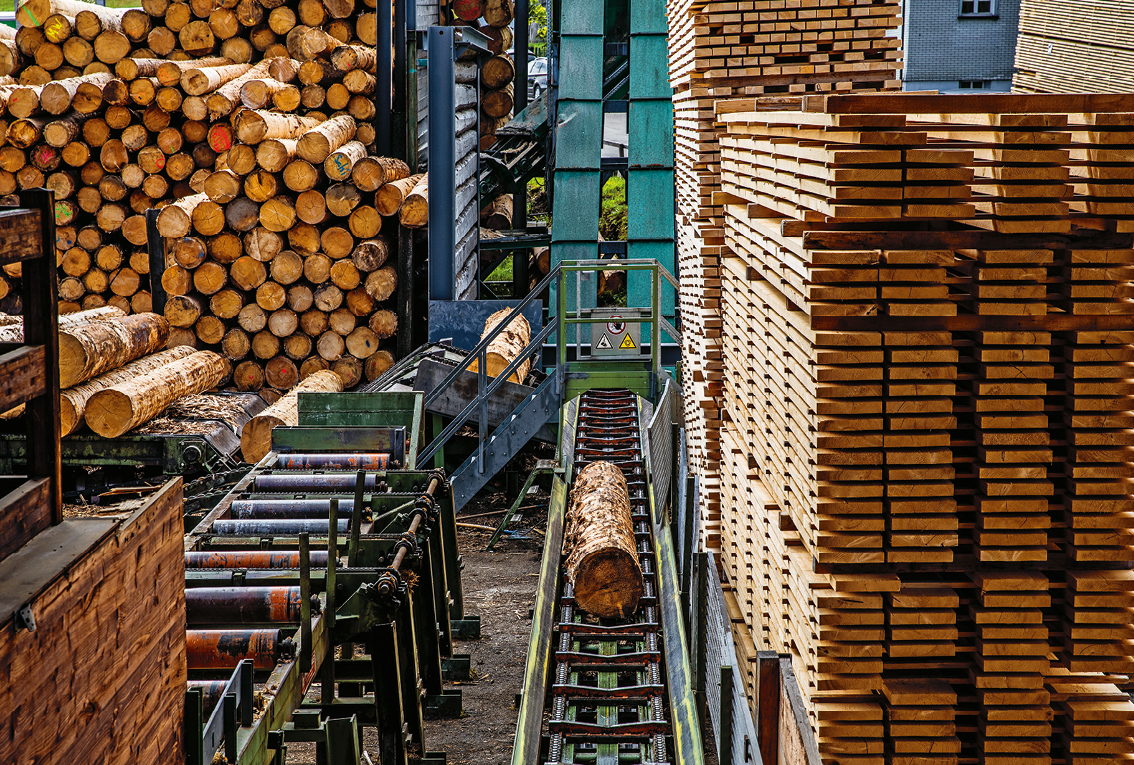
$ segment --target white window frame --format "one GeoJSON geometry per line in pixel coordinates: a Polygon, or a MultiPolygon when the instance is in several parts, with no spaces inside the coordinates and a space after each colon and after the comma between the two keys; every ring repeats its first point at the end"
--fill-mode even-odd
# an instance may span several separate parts
{"type": "Polygon", "coordinates": [[[997,0],[960,0],[959,10],[958,14],[959,18],[985,18],[997,16],[997,0]],[[980,6],[982,2],[987,2],[989,7],[987,11],[980,10],[980,6]],[[966,12],[965,9],[966,4],[971,4],[974,10],[966,12]]]}

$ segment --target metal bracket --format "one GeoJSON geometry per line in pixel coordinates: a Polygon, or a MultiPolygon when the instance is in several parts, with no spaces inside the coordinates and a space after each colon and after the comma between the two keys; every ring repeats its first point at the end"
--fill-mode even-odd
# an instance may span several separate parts
{"type": "Polygon", "coordinates": [[[35,632],[37,627],[31,605],[32,604],[28,603],[21,607],[17,612],[15,616],[15,622],[17,630],[26,629],[30,632],[35,632]]]}

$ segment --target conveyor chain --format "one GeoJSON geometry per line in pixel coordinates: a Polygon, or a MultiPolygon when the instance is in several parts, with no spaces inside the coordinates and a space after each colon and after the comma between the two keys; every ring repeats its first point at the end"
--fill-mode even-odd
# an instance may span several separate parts
{"type": "Polygon", "coordinates": [[[669,747],[672,731],[667,712],[666,672],[664,667],[661,615],[657,600],[656,562],[649,510],[648,478],[640,440],[638,398],[627,390],[591,390],[580,397],[574,451],[573,476],[589,462],[606,461],[620,467],[627,481],[638,554],[644,580],[644,591],[631,624],[599,624],[577,612],[571,584],[563,576],[554,633],[553,682],[550,695],[551,712],[547,727],[547,763],[613,765],[627,761],[658,764],[671,762],[669,747]]]}

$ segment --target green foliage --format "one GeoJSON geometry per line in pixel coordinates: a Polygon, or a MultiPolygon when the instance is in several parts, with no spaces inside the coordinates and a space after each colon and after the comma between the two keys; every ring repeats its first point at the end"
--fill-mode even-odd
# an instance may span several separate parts
{"type": "Polygon", "coordinates": [[[547,9],[541,0],[535,0],[529,4],[528,24],[539,24],[538,32],[535,39],[529,41],[531,46],[538,48],[546,46],[547,36],[547,9]]]}
{"type": "Polygon", "coordinates": [[[624,241],[627,237],[627,199],[626,180],[618,175],[614,175],[607,182],[602,189],[599,229],[601,236],[608,241],[624,241]]]}

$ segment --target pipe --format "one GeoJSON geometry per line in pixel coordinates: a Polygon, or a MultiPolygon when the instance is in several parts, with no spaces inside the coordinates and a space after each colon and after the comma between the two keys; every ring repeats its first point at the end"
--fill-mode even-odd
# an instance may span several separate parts
{"type": "MultiPolygon", "coordinates": [[[[298,569],[300,564],[299,552],[291,551],[193,551],[185,553],[185,568],[196,569],[298,569]]],[[[311,566],[317,568],[326,567],[328,555],[326,551],[311,552],[309,559],[311,566]]]]}
{"type": "MultiPolygon", "coordinates": [[[[340,491],[353,494],[356,487],[357,473],[289,473],[281,472],[260,475],[255,478],[253,491],[301,493],[340,491]]],[[[365,477],[365,487],[372,490],[380,483],[378,473],[368,473],[365,477]]]]}
{"type": "Polygon", "coordinates": [[[278,455],[274,468],[292,470],[317,468],[322,469],[387,469],[391,456],[387,453],[367,453],[319,454],[287,453],[278,455]]]}
{"type": "Polygon", "coordinates": [[[273,587],[210,587],[190,588],[185,591],[187,624],[191,625],[297,623],[300,619],[300,587],[277,586],[273,587]]]}
{"type": "Polygon", "coordinates": [[[228,680],[188,680],[188,689],[200,688],[202,692],[202,697],[204,713],[206,719],[221,699],[228,684],[228,680]]]}
{"type": "MultiPolygon", "coordinates": [[[[305,532],[315,535],[327,535],[329,531],[329,519],[285,519],[283,520],[215,520],[212,529],[213,533],[219,535],[268,536],[274,535],[292,536],[305,532]]],[[[348,529],[350,519],[340,519],[337,524],[338,532],[345,533],[348,529]]]]}
{"type": "Polygon", "coordinates": [[[224,669],[235,668],[242,660],[252,660],[256,669],[270,669],[280,660],[294,658],[295,648],[293,641],[284,638],[281,629],[257,629],[253,630],[188,630],[186,634],[187,669],[224,669]]]}
{"type": "MultiPolygon", "coordinates": [[[[321,519],[325,520],[329,517],[330,499],[289,499],[256,499],[236,500],[232,501],[230,517],[236,519],[321,519]]],[[[354,499],[339,499],[340,511],[353,513],[354,499]]]]}

